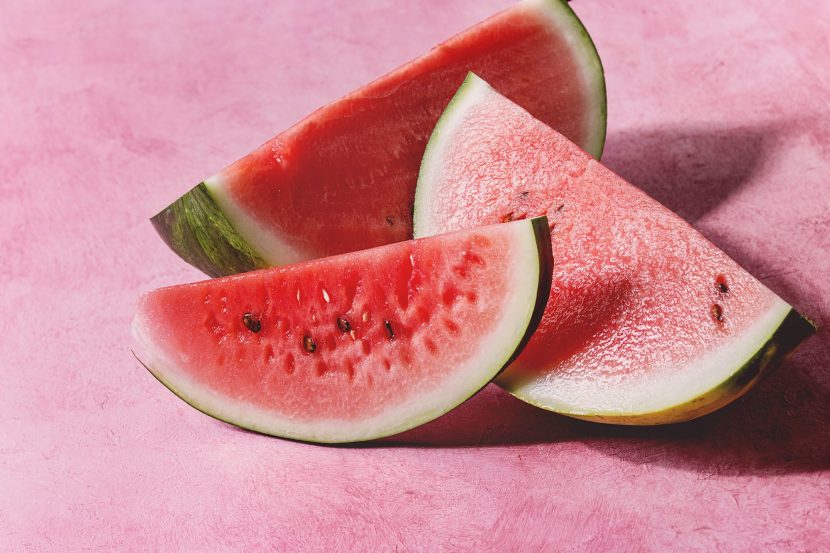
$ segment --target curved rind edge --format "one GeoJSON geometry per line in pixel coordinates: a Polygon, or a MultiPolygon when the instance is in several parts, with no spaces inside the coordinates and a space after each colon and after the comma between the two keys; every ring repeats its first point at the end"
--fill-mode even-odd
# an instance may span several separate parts
{"type": "Polygon", "coordinates": [[[593,70],[597,77],[597,89],[593,91],[597,96],[593,99],[599,104],[601,121],[597,121],[600,132],[592,149],[586,145],[585,150],[596,159],[600,160],[604,150],[607,133],[607,91],[605,79],[604,68],[595,43],[583,23],[566,0],[543,0],[548,9],[554,11],[558,9],[562,11],[566,17],[570,18],[573,26],[577,30],[582,41],[588,62],[594,65],[593,70]]]}
{"type": "Polygon", "coordinates": [[[261,256],[242,238],[211,196],[203,181],[149,220],[167,245],[185,261],[212,277],[216,277],[250,271],[268,266],[261,256]]]}
{"type": "MultiPolygon", "coordinates": [[[[749,361],[718,385],[686,402],[670,408],[659,411],[626,415],[571,413],[556,409],[558,414],[593,422],[621,425],[660,425],[686,422],[709,414],[723,407],[739,398],[749,391],[754,385],[773,372],[784,358],[795,350],[800,343],[817,331],[814,324],[791,308],[783,320],[767,341],[760,347],[749,361]]],[[[546,410],[552,410],[544,405],[504,389],[521,400],[546,410]]]]}
{"type": "Polygon", "coordinates": [[[555,260],[553,260],[550,227],[546,216],[531,218],[531,223],[536,243],[539,265],[539,275],[537,288],[536,303],[526,333],[513,353],[496,376],[502,373],[521,353],[535,332],[544,314],[545,309],[549,300],[552,286],[552,276],[555,260]]]}
{"type": "MultiPolygon", "coordinates": [[[[463,399],[454,405],[440,412],[426,413],[424,419],[415,419],[382,434],[361,440],[329,440],[304,438],[296,435],[278,434],[269,429],[251,424],[242,424],[218,415],[181,391],[150,361],[142,360],[135,351],[131,351],[136,360],[159,382],[177,397],[198,411],[210,417],[225,423],[254,432],[299,442],[332,445],[373,441],[399,434],[432,421],[457,407],[474,396],[489,384],[497,376],[502,373],[522,351],[535,331],[542,317],[550,293],[553,263],[549,229],[546,216],[530,219],[537,255],[537,288],[532,313],[528,320],[525,333],[501,368],[463,399]]],[[[136,340],[151,358],[146,337],[134,319],[133,333],[136,340]]]]}
{"type": "Polygon", "coordinates": [[[453,96],[439,118],[426,145],[419,169],[413,202],[413,214],[412,218],[413,228],[413,238],[427,237],[428,232],[423,232],[423,224],[419,223],[420,215],[425,209],[421,206],[424,196],[422,182],[422,178],[429,169],[430,161],[439,141],[443,138],[444,133],[455,111],[463,106],[465,98],[468,94],[475,91],[477,87],[483,86],[490,87],[487,83],[473,72],[469,72],[453,96]]]}

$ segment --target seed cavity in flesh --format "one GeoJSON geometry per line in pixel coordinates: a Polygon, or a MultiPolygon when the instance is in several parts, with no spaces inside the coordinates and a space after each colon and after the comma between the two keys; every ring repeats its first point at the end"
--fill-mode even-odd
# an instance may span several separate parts
{"type": "Polygon", "coordinates": [[[322,295],[325,302],[328,303],[330,302],[330,298],[329,295],[325,289],[322,289],[322,295]]]}
{"type": "Polygon", "coordinates": [[[288,374],[293,374],[295,367],[295,363],[294,356],[289,352],[284,359],[284,363],[283,370],[288,374]]]}
{"type": "Polygon", "coordinates": [[[343,332],[351,332],[351,326],[349,322],[346,318],[341,316],[336,319],[337,327],[343,332]]]}
{"type": "Polygon", "coordinates": [[[711,305],[711,314],[714,319],[719,322],[723,322],[723,309],[721,305],[716,303],[711,305]]]}
{"type": "Polygon", "coordinates": [[[250,313],[245,313],[242,318],[243,323],[251,332],[258,333],[261,329],[261,321],[255,317],[250,313]]]}
{"type": "Polygon", "coordinates": [[[388,225],[394,225],[394,217],[390,215],[388,217],[387,215],[385,219],[388,225]]]}
{"type": "Polygon", "coordinates": [[[303,346],[305,350],[309,353],[314,353],[317,347],[316,343],[312,337],[305,335],[303,338],[303,346]]]}
{"type": "Polygon", "coordinates": [[[501,222],[510,222],[516,220],[522,220],[528,218],[528,214],[526,211],[522,211],[516,212],[512,211],[501,217],[501,222]]]}
{"type": "Polygon", "coordinates": [[[726,279],[724,275],[721,274],[716,277],[716,286],[719,292],[723,294],[727,294],[729,292],[729,288],[726,279]]]}
{"type": "Polygon", "coordinates": [[[385,327],[390,340],[394,339],[395,338],[395,334],[393,330],[391,322],[388,320],[384,320],[384,325],[385,327]]]}

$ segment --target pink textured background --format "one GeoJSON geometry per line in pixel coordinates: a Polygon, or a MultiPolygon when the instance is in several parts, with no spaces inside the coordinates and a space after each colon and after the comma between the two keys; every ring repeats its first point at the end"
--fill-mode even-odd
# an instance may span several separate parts
{"type": "MultiPolygon", "coordinates": [[[[117,2],[5,1],[0,6],[0,449],[0,551],[304,551],[476,551],[543,550],[830,551],[830,335],[824,329],[749,397],[704,420],[672,428],[632,429],[597,426],[535,410],[492,388],[438,421],[382,444],[359,448],[316,447],[247,433],[198,414],[160,386],[131,358],[129,326],[136,296],[151,287],[200,278],[162,245],[146,219],[180,193],[316,107],[411,58],[445,37],[510,4],[506,0],[235,2],[117,2]]],[[[609,92],[607,164],[674,209],[825,329],[830,322],[830,4],[824,0],[577,1],[573,4],[593,35],[605,63],[609,92]]]]}

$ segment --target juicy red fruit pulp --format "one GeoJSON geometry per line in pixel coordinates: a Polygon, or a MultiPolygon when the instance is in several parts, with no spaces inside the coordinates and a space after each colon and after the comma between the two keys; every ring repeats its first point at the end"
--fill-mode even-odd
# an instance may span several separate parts
{"type": "Polygon", "coordinates": [[[406,240],[412,236],[412,206],[418,170],[427,140],[445,107],[470,69],[497,84],[502,92],[575,141],[588,147],[601,134],[595,126],[604,124],[594,112],[598,110],[586,89],[581,62],[574,53],[570,38],[552,26],[544,3],[519,5],[445,43],[419,59],[321,109],[214,177],[227,191],[232,200],[261,225],[272,230],[295,251],[298,259],[326,256],[406,240]]]}
{"type": "Polygon", "coordinates": [[[496,253],[510,248],[507,237],[478,233],[448,244],[425,240],[394,245],[380,259],[373,250],[303,264],[159,290],[144,298],[139,316],[154,323],[156,341],[162,345],[161,357],[190,371],[189,377],[219,394],[289,417],[324,419],[362,418],[379,412],[395,398],[433,389],[452,368],[462,363],[490,329],[488,325],[504,309],[505,289],[509,280],[494,275],[509,275],[520,268],[508,266],[508,258],[496,253]]]}

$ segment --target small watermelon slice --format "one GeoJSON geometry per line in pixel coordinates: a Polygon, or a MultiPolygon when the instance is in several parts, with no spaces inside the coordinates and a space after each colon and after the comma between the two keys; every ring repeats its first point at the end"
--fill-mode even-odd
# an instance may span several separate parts
{"type": "Polygon", "coordinates": [[[136,339],[147,355],[146,367],[170,390],[200,411],[239,426],[273,435],[313,442],[348,442],[373,439],[407,430],[444,414],[483,387],[520,352],[539,322],[549,293],[552,261],[547,220],[540,218],[405,242],[305,263],[157,290],[142,297],[133,326],[136,339]]]}
{"type": "Polygon", "coordinates": [[[550,300],[539,329],[524,352],[497,382],[522,400],[547,409],[585,419],[624,424],[675,423],[707,414],[745,393],[765,372],[815,330],[808,321],[680,218],[594,160],[579,147],[491,88],[484,80],[470,74],[434,130],[423,161],[416,194],[414,224],[416,236],[545,214],[549,217],[556,263],[550,300]]]}
{"type": "Polygon", "coordinates": [[[204,182],[151,219],[164,241],[185,260],[213,277],[354,251],[412,238],[411,215],[419,165],[434,125],[470,69],[497,84],[506,95],[598,157],[605,141],[605,87],[601,62],[584,27],[564,0],[526,0],[456,36],[417,59],[317,111],[204,182]]]}

